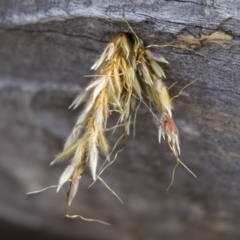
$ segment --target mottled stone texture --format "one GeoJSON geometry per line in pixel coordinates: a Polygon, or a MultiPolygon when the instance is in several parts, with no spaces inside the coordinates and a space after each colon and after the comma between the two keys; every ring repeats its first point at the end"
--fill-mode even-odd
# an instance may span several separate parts
{"type": "MultiPolygon", "coordinates": [[[[0,7],[0,190],[0,215],[3,228],[1,234],[4,239],[31,239],[38,239],[129,240],[157,240],[162,239],[173,240],[177,239],[192,240],[231,240],[240,239],[240,149],[239,145],[240,123],[240,1],[221,0],[217,3],[209,0],[175,1],[154,0],[146,1],[88,0],[84,1],[64,0],[0,0],[0,7]],[[117,33],[130,30],[122,20],[122,15],[126,18],[139,36],[147,43],[165,43],[177,39],[179,35],[199,39],[201,34],[210,35],[215,32],[221,32],[220,37],[216,39],[198,41],[200,44],[188,45],[202,55],[189,51],[173,48],[164,48],[159,50],[170,63],[168,71],[168,84],[179,81],[171,90],[172,96],[178,93],[183,86],[197,78],[198,80],[174,101],[175,108],[174,117],[180,132],[182,152],[181,159],[199,176],[195,180],[185,169],[179,167],[171,190],[166,192],[174,165],[174,158],[170,155],[166,144],[158,145],[155,124],[147,110],[143,106],[139,113],[135,139],[130,137],[124,150],[113,165],[102,176],[124,201],[124,206],[99,183],[88,189],[91,179],[89,172],[83,175],[77,196],[70,209],[70,213],[80,213],[85,216],[104,220],[112,223],[111,227],[79,220],[64,219],[65,187],[57,195],[53,189],[34,196],[25,197],[25,193],[57,183],[59,176],[66,164],[49,167],[49,163],[60,150],[73,125],[78,112],[66,109],[76,94],[81,91],[89,80],[83,76],[94,72],[88,70],[108,41],[117,33]],[[233,40],[222,41],[223,34],[233,40]]],[[[112,136],[111,141],[117,138],[112,136]]]]}

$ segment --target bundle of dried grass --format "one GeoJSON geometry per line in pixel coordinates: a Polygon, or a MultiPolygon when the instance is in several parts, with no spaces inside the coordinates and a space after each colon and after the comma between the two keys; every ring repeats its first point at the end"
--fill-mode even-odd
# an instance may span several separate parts
{"type": "Polygon", "coordinates": [[[58,191],[65,182],[70,181],[70,186],[66,205],[70,205],[77,191],[79,180],[83,172],[86,168],[90,167],[93,180],[100,179],[100,174],[97,174],[98,166],[98,157],[100,152],[108,159],[110,159],[109,147],[108,142],[105,136],[105,132],[107,121],[111,111],[115,111],[119,113],[119,122],[124,125],[126,136],[130,133],[131,120],[135,121],[134,114],[136,102],[144,102],[143,97],[146,97],[159,113],[160,118],[153,114],[154,118],[158,121],[158,128],[159,142],[166,137],[169,146],[178,163],[182,163],[186,167],[179,159],[180,150],[179,141],[179,132],[172,118],[172,111],[173,107],[165,81],[166,77],[162,66],[169,63],[160,54],[152,50],[151,46],[144,46],[143,41],[134,33],[119,33],[107,46],[100,57],[91,68],[97,71],[95,76],[83,93],[76,98],[69,108],[75,109],[84,103],[84,107],[78,118],[73,130],[66,142],[63,150],[54,160],[52,164],[65,160],[70,159],[70,163],[60,177],[58,191]]]}

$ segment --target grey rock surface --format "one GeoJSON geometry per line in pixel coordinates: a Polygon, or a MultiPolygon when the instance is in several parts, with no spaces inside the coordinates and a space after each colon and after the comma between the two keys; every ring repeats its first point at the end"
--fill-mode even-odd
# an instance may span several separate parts
{"type": "MultiPolygon", "coordinates": [[[[129,1],[96,1],[53,0],[49,1],[21,0],[1,0],[0,5],[0,143],[0,221],[6,226],[3,233],[17,239],[40,236],[51,239],[118,240],[146,239],[150,240],[165,239],[236,240],[240,238],[240,167],[239,163],[240,153],[239,141],[240,125],[240,2],[236,0],[207,1],[203,0],[183,1],[143,0],[129,1]],[[70,209],[71,214],[79,213],[86,217],[96,218],[112,223],[111,227],[79,220],[64,219],[64,211],[66,188],[55,194],[55,190],[48,190],[37,195],[25,197],[25,193],[56,184],[65,164],[48,167],[51,160],[60,151],[65,140],[72,128],[79,110],[71,111],[67,109],[76,94],[82,91],[90,79],[83,76],[94,73],[89,69],[108,41],[121,31],[130,31],[122,16],[127,19],[137,34],[148,44],[159,44],[181,39],[192,51],[174,48],[163,48],[159,50],[170,63],[167,82],[169,86],[175,81],[179,82],[171,90],[171,96],[175,95],[187,84],[197,78],[197,82],[185,90],[181,96],[174,101],[174,118],[179,129],[181,142],[181,158],[199,178],[195,179],[184,169],[180,167],[176,171],[175,181],[170,191],[166,192],[175,162],[165,143],[158,144],[156,126],[144,105],[139,112],[135,138],[129,137],[125,150],[120,154],[116,162],[104,172],[103,177],[125,202],[123,206],[100,182],[88,189],[91,179],[90,172],[84,173],[77,196],[70,209]]],[[[113,143],[115,136],[109,137],[113,143]]]]}

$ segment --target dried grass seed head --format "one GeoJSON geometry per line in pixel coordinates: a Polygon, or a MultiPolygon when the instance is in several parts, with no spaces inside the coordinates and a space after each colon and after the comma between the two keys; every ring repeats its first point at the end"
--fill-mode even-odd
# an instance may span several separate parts
{"type": "Polygon", "coordinates": [[[105,134],[108,118],[112,110],[119,113],[119,120],[115,127],[118,127],[120,121],[124,126],[124,136],[130,133],[131,118],[135,123],[136,117],[133,118],[134,112],[134,108],[136,101],[146,104],[143,97],[144,96],[152,103],[148,107],[152,113],[151,105],[155,107],[159,113],[160,118],[158,128],[159,141],[166,136],[170,148],[178,162],[180,151],[178,131],[172,118],[172,113],[173,105],[165,82],[166,76],[161,65],[168,64],[168,61],[149,47],[144,45],[142,40],[137,37],[135,33],[120,33],[108,44],[99,58],[93,65],[91,69],[96,70],[96,75],[86,88],[84,92],[77,97],[69,107],[74,109],[84,104],[83,109],[78,118],[72,133],[67,140],[63,150],[52,163],[58,162],[70,158],[72,162],[64,172],[59,182],[59,187],[67,181],[71,180],[67,201],[67,205],[70,205],[77,191],[78,183],[83,171],[88,167],[90,167],[92,175],[94,181],[98,179],[102,180],[98,174],[99,156],[100,151],[106,159],[110,159],[109,146],[105,134]]]}

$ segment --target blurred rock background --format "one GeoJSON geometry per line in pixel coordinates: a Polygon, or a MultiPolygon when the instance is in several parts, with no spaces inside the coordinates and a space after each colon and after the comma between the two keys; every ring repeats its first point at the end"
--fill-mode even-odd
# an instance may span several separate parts
{"type": "MultiPolygon", "coordinates": [[[[239,140],[240,128],[240,2],[236,0],[209,1],[209,0],[176,1],[153,0],[149,1],[83,0],[76,1],[72,0],[0,0],[0,179],[0,210],[1,236],[5,239],[31,239],[136,240],[182,239],[189,240],[234,240],[240,239],[240,166],[239,162],[240,154],[239,140]],[[67,109],[77,93],[81,92],[89,80],[83,76],[93,74],[90,67],[114,35],[122,31],[130,31],[122,16],[127,19],[137,34],[148,44],[156,44],[167,43],[177,39],[181,40],[181,46],[186,46],[194,50],[193,52],[175,48],[163,48],[159,50],[170,63],[168,71],[168,85],[179,81],[171,90],[171,96],[175,95],[187,84],[197,77],[198,81],[184,91],[181,97],[175,99],[174,117],[180,132],[182,154],[181,158],[199,178],[195,179],[182,167],[177,168],[174,184],[169,192],[166,192],[175,162],[165,143],[158,145],[156,126],[147,110],[143,106],[139,112],[135,138],[129,138],[125,149],[114,164],[105,171],[103,177],[125,202],[123,206],[100,182],[88,189],[91,179],[89,172],[84,173],[77,196],[69,210],[73,214],[79,213],[86,217],[99,219],[112,223],[111,227],[79,220],[72,220],[64,218],[64,208],[67,186],[56,194],[54,189],[32,196],[26,196],[27,192],[36,190],[56,184],[65,164],[49,167],[49,163],[61,149],[65,140],[72,128],[79,110],[71,111],[67,109]]],[[[112,143],[117,137],[109,135],[112,143]]]]}

